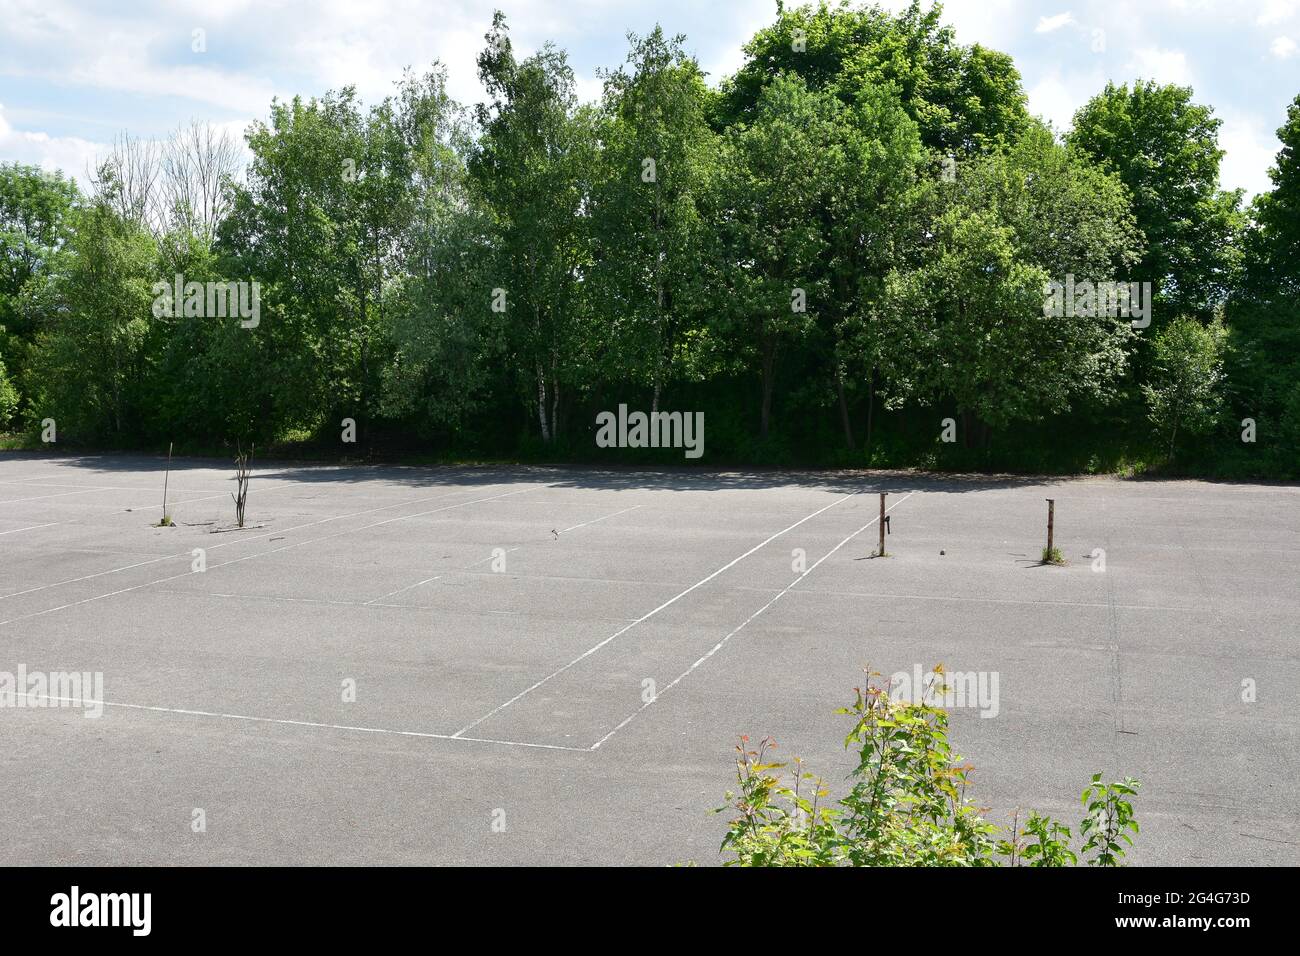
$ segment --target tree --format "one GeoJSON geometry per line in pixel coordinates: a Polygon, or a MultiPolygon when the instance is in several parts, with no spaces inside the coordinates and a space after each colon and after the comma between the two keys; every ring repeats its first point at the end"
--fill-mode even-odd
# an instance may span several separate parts
{"type": "Polygon", "coordinates": [[[98,175],[101,192],[77,216],[68,257],[60,259],[61,269],[51,280],[61,307],[38,336],[32,379],[41,386],[31,400],[38,415],[54,417],[63,431],[95,439],[121,441],[137,436],[143,416],[140,399],[147,361],[141,346],[148,331],[156,272],[157,249],[150,235],[137,223],[120,215],[119,186],[110,167],[103,166],[98,175]]]}
{"type": "Polygon", "coordinates": [[[411,155],[391,98],[363,112],[352,88],[307,101],[273,102],[270,123],[254,122],[246,136],[253,156],[246,185],[235,189],[232,211],[221,234],[226,269],[264,284],[264,308],[269,320],[255,331],[270,367],[267,422],[318,428],[343,416],[365,421],[379,409],[385,342],[384,293],[403,256],[402,241],[411,225],[417,203],[411,155]]]}
{"type": "Polygon", "coordinates": [[[759,438],[768,438],[778,361],[784,349],[800,346],[816,333],[818,308],[831,294],[826,271],[818,266],[828,255],[830,242],[822,228],[821,213],[826,195],[840,182],[834,165],[842,154],[842,104],[829,94],[815,92],[798,76],[779,76],[762,91],[753,121],[730,129],[725,141],[720,205],[721,283],[717,320],[720,338],[760,372],[759,438]]]}
{"type": "Polygon", "coordinates": [[[1149,417],[1158,436],[1167,440],[1169,460],[1173,461],[1179,434],[1203,434],[1212,429],[1219,419],[1223,404],[1221,391],[1224,329],[1218,321],[1206,326],[1191,318],[1180,316],[1159,332],[1153,340],[1154,364],[1152,380],[1142,388],[1148,405],[1149,417]]]}
{"type": "Polygon", "coordinates": [[[196,121],[177,130],[162,148],[158,203],[172,232],[184,236],[195,236],[208,248],[213,247],[221,223],[229,211],[232,198],[231,185],[241,167],[238,145],[228,135],[209,124],[196,121]]]}
{"type": "Polygon", "coordinates": [[[839,412],[846,447],[855,446],[849,398],[865,380],[867,412],[866,442],[871,444],[876,383],[883,350],[889,347],[874,317],[889,271],[915,261],[925,234],[926,198],[932,193],[926,173],[927,162],[916,126],[888,87],[881,87],[860,96],[856,104],[842,112],[838,134],[842,148],[830,154],[834,160],[831,183],[821,205],[820,221],[830,253],[819,265],[825,271],[829,294],[818,310],[831,354],[822,357],[839,412]]]}
{"type": "Polygon", "coordinates": [[[590,239],[586,208],[591,189],[595,151],[595,117],[590,109],[578,107],[573,74],[564,53],[548,43],[535,55],[519,62],[513,54],[504,15],[497,13],[478,62],[480,78],[491,100],[475,109],[481,133],[469,163],[472,182],[489,215],[495,252],[493,297],[481,304],[485,317],[494,303],[504,308],[510,335],[509,346],[520,382],[531,382],[529,400],[535,411],[543,443],[551,443],[557,434],[562,386],[582,386],[579,374],[587,338],[582,331],[584,299],[581,281],[590,263],[590,239]]]}
{"type": "Polygon", "coordinates": [[[404,237],[402,267],[388,294],[388,330],[394,354],[384,370],[384,414],[412,418],[424,428],[459,425],[483,402],[490,386],[497,382],[503,332],[501,317],[483,308],[491,297],[492,255],[488,215],[470,188],[465,160],[470,147],[462,109],[446,96],[446,71],[438,67],[421,78],[407,76],[399,96],[398,121],[413,158],[417,198],[413,224],[404,237]]]}
{"type": "Polygon", "coordinates": [[[7,428],[12,422],[18,406],[18,392],[9,379],[4,364],[2,357],[0,357],[0,430],[7,428]]]}
{"type": "Polygon", "coordinates": [[[606,348],[602,352],[606,375],[617,381],[629,379],[652,388],[651,410],[658,410],[662,389],[691,362],[682,349],[704,325],[708,299],[700,262],[707,255],[708,201],[717,176],[718,138],[709,127],[706,114],[710,95],[697,64],[682,51],[683,37],[667,38],[658,26],[644,39],[629,33],[628,70],[621,68],[607,75],[599,136],[602,147],[591,200],[592,257],[590,301],[601,325],[609,330],[606,348]]]}
{"type": "Polygon", "coordinates": [[[833,7],[823,0],[817,6],[807,5],[786,10],[779,3],[777,22],[757,32],[745,47],[746,63],[723,85],[719,111],[719,125],[729,125],[752,116],[764,87],[778,75],[799,74],[813,90],[828,90],[850,104],[882,85],[892,87],[919,129],[922,142],[929,149],[944,155],[982,152],[1014,141],[1030,122],[1019,74],[1008,55],[977,45],[959,45],[951,27],[942,25],[942,6],[936,2],[926,9],[916,0],[895,17],[875,5],[854,10],[846,0],[833,7]]]}
{"type": "Polygon", "coordinates": [[[1159,297],[1173,310],[1208,316],[1231,288],[1239,264],[1240,192],[1219,190],[1219,167],[1223,153],[1216,140],[1221,121],[1213,116],[1213,109],[1192,102],[1192,89],[1149,81],[1118,85],[1111,83],[1077,112],[1067,141],[1116,173],[1130,192],[1134,216],[1146,240],[1146,251],[1137,266],[1135,278],[1155,283],[1159,297]]]}
{"type": "Polygon", "coordinates": [[[1300,95],[1288,107],[1286,124],[1277,132],[1283,145],[1270,172],[1273,189],[1255,198],[1246,242],[1247,254],[1246,279],[1225,309],[1227,332],[1225,362],[1228,395],[1242,415],[1257,420],[1262,444],[1266,441],[1286,472],[1294,473],[1300,460],[1300,345],[1300,306],[1296,302],[1300,289],[1300,259],[1300,95]]]}
{"type": "Polygon", "coordinates": [[[0,162],[0,348],[7,358],[10,388],[25,378],[29,352],[42,317],[52,306],[46,285],[57,267],[55,261],[70,240],[73,211],[80,197],[75,182],[59,173],[49,173],[36,167],[0,162]]]}
{"type": "Polygon", "coordinates": [[[1288,106],[1286,122],[1277,132],[1282,147],[1269,174],[1273,189],[1257,197],[1252,210],[1253,226],[1248,236],[1248,277],[1251,293],[1260,298],[1276,293],[1293,298],[1300,293],[1300,168],[1300,94],[1288,106]]]}
{"type": "Polygon", "coordinates": [[[896,269],[889,277],[881,309],[882,333],[891,344],[881,357],[890,404],[951,398],[966,419],[966,440],[986,436],[982,426],[1004,427],[1017,420],[1033,421],[1069,410],[1075,397],[1104,397],[1125,367],[1127,347],[1134,335],[1128,317],[1117,314],[1051,318],[1044,316],[1044,286],[1071,273],[1081,281],[1110,281],[1113,262],[1132,262],[1139,244],[1121,184],[1081,156],[1057,144],[1048,129],[1035,125],[1010,151],[978,158],[962,167],[954,183],[941,184],[938,199],[941,209],[930,229],[932,240],[915,269],[896,269]]]}

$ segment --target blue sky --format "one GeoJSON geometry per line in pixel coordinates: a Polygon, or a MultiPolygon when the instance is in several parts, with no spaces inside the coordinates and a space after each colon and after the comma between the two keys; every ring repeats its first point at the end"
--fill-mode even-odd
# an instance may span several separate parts
{"type": "MultiPolygon", "coordinates": [[[[474,62],[495,7],[506,11],[516,47],[528,52],[549,38],[569,51],[584,96],[597,94],[596,67],[617,65],[625,58],[627,30],[643,33],[658,22],[670,33],[682,33],[714,83],[740,65],[744,40],[775,16],[776,0],[382,0],[146,2],[63,2],[59,0],[0,0],[0,160],[17,160],[67,171],[84,180],[88,166],[122,130],[151,139],[197,117],[240,131],[252,119],[264,116],[272,96],[311,95],[352,83],[370,102],[385,96],[406,65],[420,67],[437,58],[447,65],[452,95],[469,103],[480,97],[474,62]],[[194,51],[194,30],[204,30],[205,51],[194,51]]],[[[1265,189],[1287,103],[1300,92],[1300,0],[950,0],[943,9],[963,43],[980,42],[1014,56],[1033,110],[1064,130],[1077,108],[1111,79],[1122,82],[1139,77],[1190,85],[1222,120],[1223,184],[1253,193],[1265,189]]],[[[907,0],[886,0],[881,6],[900,10],[907,0]]]]}

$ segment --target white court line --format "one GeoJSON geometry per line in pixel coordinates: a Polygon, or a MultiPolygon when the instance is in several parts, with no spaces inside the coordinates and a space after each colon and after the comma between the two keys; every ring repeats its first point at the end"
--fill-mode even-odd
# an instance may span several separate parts
{"type": "MultiPolygon", "coordinates": [[[[632,721],[640,714],[714,655],[733,637],[814,571],[820,564],[861,533],[880,520],[878,515],[869,522],[845,538],[819,559],[815,563],[737,627],[725,636],[707,652],[682,673],[595,743],[589,748],[594,751],[632,721]]],[[[887,514],[914,494],[910,491],[885,510],[887,514]]]]}
{"type": "MultiPolygon", "coordinates": [[[[1062,607],[1107,608],[1113,606],[1108,602],[1087,602],[986,598],[979,597],[889,593],[883,592],[863,592],[818,589],[804,591],[805,594],[830,597],[845,597],[867,599],[907,600],[1018,605],[1037,607],[1062,607]]],[[[1127,604],[1116,604],[1115,607],[1128,610],[1177,611],[1196,611],[1205,609],[1187,606],[1174,606],[1127,604]]],[[[748,590],[765,591],[770,589],[741,587],[737,590],[748,590]]]]}
{"type": "MultiPolygon", "coordinates": [[[[90,486],[82,484],[64,484],[53,482],[45,482],[38,479],[29,479],[25,481],[0,481],[0,485],[24,485],[34,483],[39,483],[46,487],[77,489],[88,491],[93,490],[146,492],[152,490],[152,488],[140,485],[134,486],[90,486]]],[[[189,489],[179,486],[172,486],[172,490],[178,493],[187,493],[205,489],[189,489]]]]}
{"type": "Polygon", "coordinates": [[[596,652],[629,630],[670,606],[680,599],[718,576],[771,542],[809,520],[856,495],[856,491],[839,498],[771,536],[646,614],[636,619],[572,660],[533,684],[509,700],[459,730],[454,736],[458,737],[487,720],[596,652]]]}
{"type": "Polygon", "coordinates": [[[471,738],[426,732],[408,731],[362,726],[343,725],[290,719],[215,712],[89,699],[84,699],[27,694],[27,700],[42,700],[73,704],[84,707],[101,706],[171,714],[335,730],[441,740],[451,740],[519,747],[580,752],[589,752],[590,748],[486,738],[471,738]]]}
{"type": "MultiPolygon", "coordinates": [[[[385,594],[364,603],[368,605],[373,605],[386,599],[440,579],[452,571],[437,575],[385,594]]],[[[557,534],[563,534],[643,507],[638,505],[612,514],[602,516],[564,529],[557,534]]],[[[487,562],[495,559],[491,555],[456,570],[461,571],[468,570],[487,562]]],[[[505,550],[504,555],[520,550],[521,545],[505,550]]]]}
{"type": "MultiPolygon", "coordinates": [[[[168,510],[181,505],[232,496],[232,492],[228,490],[222,492],[191,498],[168,502],[168,510]]],[[[260,483],[257,487],[258,496],[291,488],[300,488],[300,483],[285,480],[279,484],[268,486],[260,483]]],[[[139,513],[155,509],[161,510],[161,502],[156,500],[148,504],[132,506],[124,509],[122,513],[131,512],[139,513]]],[[[234,481],[233,476],[229,481],[234,481]]]]}
{"type": "Polygon", "coordinates": [[[441,579],[444,575],[440,574],[379,596],[369,601],[364,602],[363,606],[373,605],[380,601],[405,592],[436,580],[441,579]]]}
{"type": "MultiPolygon", "coordinates": [[[[40,482],[47,487],[64,488],[74,488],[88,490],[114,490],[107,486],[92,486],[69,484],[62,484],[54,482],[40,482]]],[[[0,485],[23,485],[38,482],[40,479],[28,479],[19,481],[0,481],[0,485]]]]}
{"type": "Polygon", "coordinates": [[[623,510],[587,521],[561,530],[558,534],[564,534],[583,527],[624,514],[642,507],[641,505],[636,505],[623,510]]]}
{"type": "MultiPolygon", "coordinates": [[[[447,612],[446,605],[416,605],[401,603],[379,603],[372,601],[365,602],[336,599],[290,597],[275,595],[202,591],[162,588],[159,593],[181,596],[301,604],[353,607],[368,607],[414,611],[430,611],[447,612]]],[[[608,616],[600,616],[587,619],[594,624],[603,621],[627,622],[631,618],[608,616]]],[[[481,611],[461,611],[467,614],[520,614],[524,612],[485,609],[481,611]]],[[[538,620],[571,622],[570,618],[559,616],[546,616],[534,614],[530,618],[538,620]]]]}
{"type": "MultiPolygon", "coordinates": [[[[526,488],[451,505],[414,514],[398,516],[353,529],[349,529],[320,537],[297,542],[212,565],[204,573],[229,565],[349,534],[394,522],[423,516],[526,492],[536,488],[526,488]]],[[[197,572],[188,570],[177,574],[73,602],[1,621],[0,626],[41,616],[68,608],[85,604],[189,576],[197,572]]]]}
{"type": "Polygon", "coordinates": [[[57,525],[58,521],[34,526],[29,526],[24,528],[14,529],[8,531],[0,532],[0,535],[4,535],[37,529],[57,525]]]}
{"type": "Polygon", "coordinates": [[[47,495],[41,495],[10,499],[0,499],[0,505],[24,503],[30,501],[44,500],[54,498],[86,494],[99,491],[110,490],[105,488],[97,487],[92,487],[77,491],[65,492],[47,495]]]}
{"type": "MultiPolygon", "coordinates": [[[[258,535],[246,536],[205,547],[208,551],[295,531],[325,523],[374,513],[398,507],[418,504],[425,501],[438,500],[453,496],[460,491],[454,491],[447,494],[429,496],[408,502],[403,502],[320,519],[282,529],[277,529],[258,535]]],[[[190,557],[192,551],[188,550],[129,565],[110,569],[2,595],[0,601],[65,585],[75,583],[179,558],[190,557]]]]}

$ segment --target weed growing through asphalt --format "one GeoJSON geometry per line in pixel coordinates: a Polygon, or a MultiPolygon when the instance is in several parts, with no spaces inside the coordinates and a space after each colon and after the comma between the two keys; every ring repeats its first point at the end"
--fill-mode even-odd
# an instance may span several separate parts
{"type": "MultiPolygon", "coordinates": [[[[838,712],[854,721],[844,745],[857,751],[857,764],[850,775],[852,786],[847,795],[831,803],[825,782],[796,759],[792,770],[771,758],[776,742],[767,736],[754,748],[744,736],[736,748],[736,790],[727,792],[727,804],[714,812],[733,814],[721,847],[729,866],[1071,866],[1082,860],[1089,866],[1120,866],[1138,828],[1131,801],[1141,784],[1132,778],[1106,783],[1098,772],[1081,794],[1085,815],[1078,829],[1082,844],[1076,853],[1071,829],[1050,816],[1031,811],[1022,829],[1018,812],[1007,829],[988,822],[967,795],[972,767],[952,750],[948,737],[948,712],[925,701],[942,699],[942,686],[912,702],[891,699],[888,683],[868,671],[867,687],[855,689],[855,702],[838,712]]],[[[942,667],[935,667],[936,679],[942,679],[942,667]]]]}

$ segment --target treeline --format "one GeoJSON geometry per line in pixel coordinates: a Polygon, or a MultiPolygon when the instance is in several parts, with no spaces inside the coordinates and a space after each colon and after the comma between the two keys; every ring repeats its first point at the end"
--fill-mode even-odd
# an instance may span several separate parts
{"type": "Polygon", "coordinates": [[[678,454],[598,448],[596,415],[619,407],[705,413],[704,462],[1098,470],[1168,468],[1205,474],[1300,476],[1300,95],[1288,109],[1270,192],[1250,203],[1219,185],[1218,119],[1185,88],[1143,82],[1105,87],[1060,135],[1028,113],[1019,74],[1006,54],[959,43],[939,11],[914,5],[902,14],[849,6],[785,9],[747,44],[744,66],[712,88],[677,36],[632,36],[625,64],[604,73],[600,102],[580,104],[565,53],[551,45],[519,59],[498,13],[477,62],[488,100],[468,109],[448,98],[442,67],[406,75],[385,102],[363,107],[351,89],[271,105],[270,116],[247,129],[248,167],[229,141],[196,124],[163,146],[122,137],[84,196],[71,180],[15,164],[0,165],[0,421],[20,441],[214,450],[237,444],[316,446],[329,452],[602,460],[681,460],[678,454]]]}

